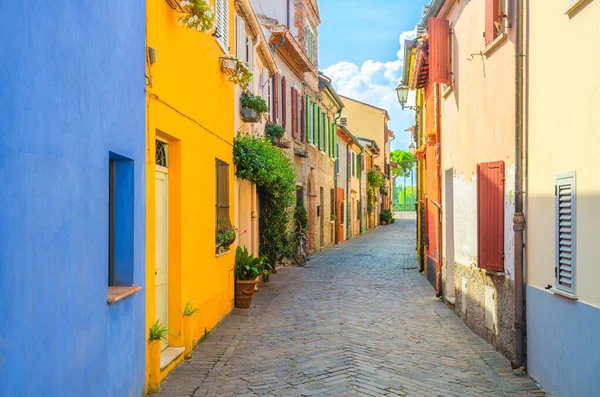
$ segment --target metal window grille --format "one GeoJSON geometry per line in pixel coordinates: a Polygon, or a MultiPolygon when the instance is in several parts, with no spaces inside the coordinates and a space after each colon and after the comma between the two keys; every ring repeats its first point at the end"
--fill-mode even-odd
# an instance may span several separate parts
{"type": "Polygon", "coordinates": [[[226,163],[216,158],[216,219],[217,225],[221,222],[230,225],[229,212],[229,164],[226,163]]]}

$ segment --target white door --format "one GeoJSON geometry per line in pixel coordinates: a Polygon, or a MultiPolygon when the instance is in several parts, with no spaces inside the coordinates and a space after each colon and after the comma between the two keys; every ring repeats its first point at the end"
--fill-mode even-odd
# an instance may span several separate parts
{"type": "MultiPolygon", "coordinates": [[[[164,166],[156,165],[156,175],[155,179],[156,191],[156,205],[155,224],[156,228],[155,245],[155,286],[156,292],[155,299],[156,309],[155,318],[158,320],[166,327],[168,326],[168,171],[165,160],[164,166]]],[[[168,343],[164,339],[161,343],[161,349],[167,348],[168,343]]]]}

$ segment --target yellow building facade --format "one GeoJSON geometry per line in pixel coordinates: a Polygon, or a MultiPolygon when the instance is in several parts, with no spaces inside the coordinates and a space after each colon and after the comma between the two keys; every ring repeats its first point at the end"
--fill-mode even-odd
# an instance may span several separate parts
{"type": "MultiPolygon", "coordinates": [[[[183,358],[184,333],[182,313],[187,302],[192,302],[198,310],[192,317],[192,338],[194,345],[233,308],[234,286],[234,249],[217,255],[215,248],[216,218],[227,216],[233,221],[234,208],[228,206],[233,202],[234,170],[232,152],[234,133],[234,85],[220,69],[220,57],[228,54],[233,41],[233,0],[210,0],[215,10],[216,31],[202,32],[182,26],[177,22],[183,10],[171,8],[170,3],[164,0],[147,0],[147,66],[146,70],[147,114],[147,241],[146,293],[147,305],[146,323],[148,328],[157,320],[168,327],[168,337],[161,346],[161,381],[183,358]]],[[[147,381],[152,360],[147,359],[147,381]]]]}

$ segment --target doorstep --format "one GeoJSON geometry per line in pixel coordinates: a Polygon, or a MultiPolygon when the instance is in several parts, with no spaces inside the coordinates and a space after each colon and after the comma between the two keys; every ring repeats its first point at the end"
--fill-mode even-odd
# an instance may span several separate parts
{"type": "Polygon", "coordinates": [[[172,362],[176,360],[180,355],[182,355],[185,349],[184,347],[168,347],[161,351],[160,358],[160,364],[161,372],[165,368],[172,362]]]}
{"type": "Polygon", "coordinates": [[[455,297],[453,297],[445,296],[444,298],[446,302],[452,306],[455,306],[455,297]]]}

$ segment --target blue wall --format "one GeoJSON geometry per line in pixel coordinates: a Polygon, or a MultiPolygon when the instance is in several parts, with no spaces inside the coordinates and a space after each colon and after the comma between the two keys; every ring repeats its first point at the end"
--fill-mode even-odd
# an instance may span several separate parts
{"type": "Polygon", "coordinates": [[[579,397],[600,396],[600,309],[578,301],[573,301],[527,285],[527,366],[529,374],[548,392],[555,396],[575,396],[579,397]]]}
{"type": "Polygon", "coordinates": [[[145,83],[145,2],[141,0],[115,2],[91,0],[67,1],[40,1],[32,5],[11,1],[3,2],[0,17],[0,213],[0,396],[100,396],[141,396],[145,381],[145,83]],[[133,282],[143,290],[113,305],[107,305],[108,252],[108,168],[110,151],[134,160],[133,282]]]}

